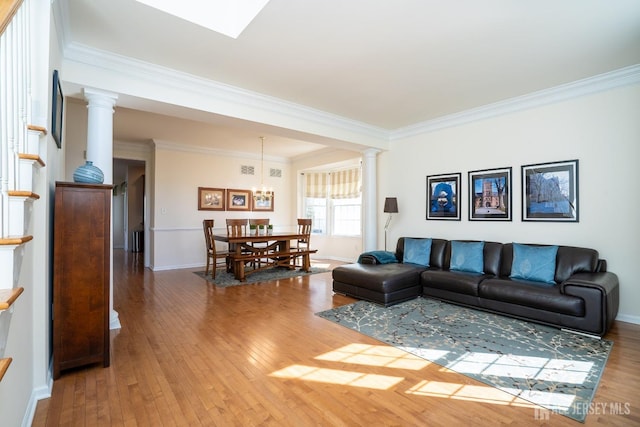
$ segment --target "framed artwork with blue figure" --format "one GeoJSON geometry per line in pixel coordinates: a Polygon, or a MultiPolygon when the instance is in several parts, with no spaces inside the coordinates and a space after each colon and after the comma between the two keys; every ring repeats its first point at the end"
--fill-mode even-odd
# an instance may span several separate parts
{"type": "Polygon", "coordinates": [[[461,173],[451,173],[453,174],[433,175],[427,176],[427,193],[426,220],[454,220],[458,221],[461,219],[459,191],[460,193],[461,173]]]}

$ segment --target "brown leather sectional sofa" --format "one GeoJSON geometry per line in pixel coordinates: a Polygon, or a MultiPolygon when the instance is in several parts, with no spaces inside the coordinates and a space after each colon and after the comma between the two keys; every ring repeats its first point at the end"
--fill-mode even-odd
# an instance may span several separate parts
{"type": "MultiPolygon", "coordinates": [[[[387,259],[380,263],[375,252],[363,254],[357,263],[340,266],[333,270],[333,291],[388,306],[421,296],[429,297],[549,325],[601,336],[609,330],[618,312],[619,300],[619,287],[617,275],[606,271],[606,262],[600,259],[597,250],[577,247],[558,246],[555,261],[555,275],[551,284],[511,278],[514,254],[514,243],[483,242],[482,253],[484,266],[482,273],[451,270],[452,241],[432,238],[428,267],[404,262],[405,238],[398,239],[394,260],[387,259]]],[[[538,247],[547,247],[551,245],[532,245],[538,247]]]]}

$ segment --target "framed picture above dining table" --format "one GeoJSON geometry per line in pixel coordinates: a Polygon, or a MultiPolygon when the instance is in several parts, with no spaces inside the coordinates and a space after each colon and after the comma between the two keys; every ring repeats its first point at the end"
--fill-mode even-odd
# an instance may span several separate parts
{"type": "Polygon", "coordinates": [[[225,210],[226,200],[226,193],[225,189],[217,188],[202,187],[198,187],[198,210],[223,211],[225,210]]]}
{"type": "Polygon", "coordinates": [[[251,208],[251,190],[231,189],[227,189],[227,211],[249,211],[251,208]]]}

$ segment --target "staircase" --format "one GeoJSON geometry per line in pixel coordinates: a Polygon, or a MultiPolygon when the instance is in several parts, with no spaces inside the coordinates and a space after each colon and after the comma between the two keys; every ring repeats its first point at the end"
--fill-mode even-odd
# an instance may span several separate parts
{"type": "Polygon", "coordinates": [[[0,0],[0,91],[1,95],[0,100],[0,381],[11,364],[12,358],[5,355],[7,339],[10,330],[12,314],[15,308],[14,303],[25,290],[20,285],[20,272],[26,245],[33,239],[28,233],[34,203],[39,199],[39,195],[33,192],[34,177],[45,164],[40,157],[41,142],[46,140],[47,130],[41,127],[30,125],[31,85],[29,79],[30,75],[29,14],[30,0],[0,0]]]}

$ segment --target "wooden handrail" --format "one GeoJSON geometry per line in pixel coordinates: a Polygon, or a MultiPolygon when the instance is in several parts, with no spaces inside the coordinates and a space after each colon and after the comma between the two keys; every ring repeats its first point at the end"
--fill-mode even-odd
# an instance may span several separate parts
{"type": "Polygon", "coordinates": [[[0,0],[0,35],[4,33],[5,30],[11,21],[13,17],[22,4],[24,0],[0,0]]]}

